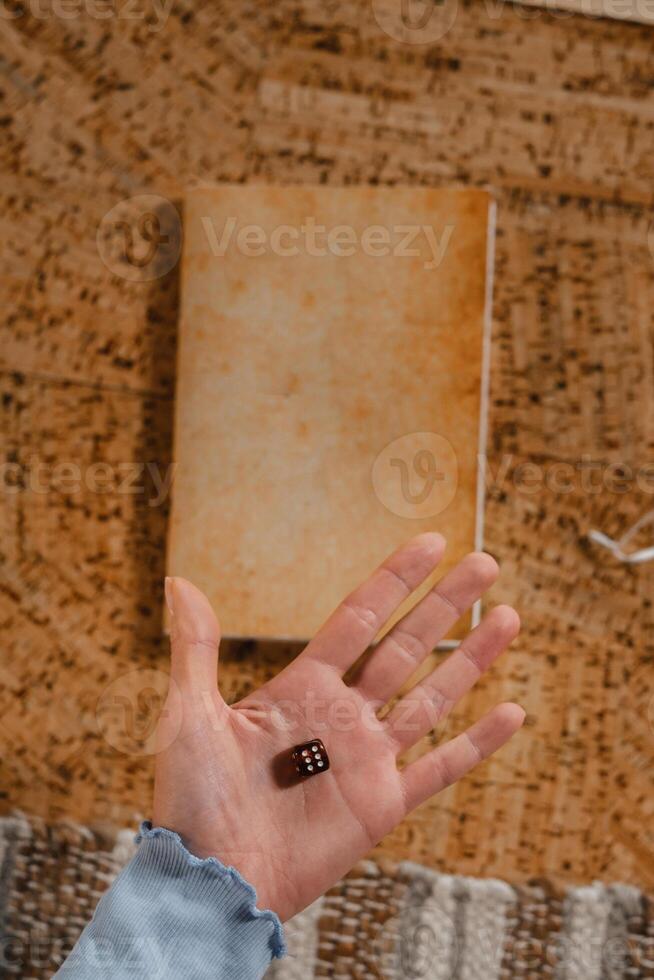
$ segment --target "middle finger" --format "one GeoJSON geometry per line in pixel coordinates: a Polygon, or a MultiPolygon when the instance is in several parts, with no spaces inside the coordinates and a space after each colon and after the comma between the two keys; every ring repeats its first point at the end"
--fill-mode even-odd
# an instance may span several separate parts
{"type": "Polygon", "coordinates": [[[491,556],[483,552],[469,554],[451,571],[406,615],[384,637],[361,668],[352,685],[366,698],[383,702],[389,701],[457,621],[490,586],[497,578],[499,571],[497,564],[491,556]]]}

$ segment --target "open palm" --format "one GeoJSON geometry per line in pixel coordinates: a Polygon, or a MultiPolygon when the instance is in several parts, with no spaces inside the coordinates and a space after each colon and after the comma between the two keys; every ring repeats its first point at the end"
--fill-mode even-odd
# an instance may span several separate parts
{"type": "Polygon", "coordinates": [[[257,890],[259,906],[273,909],[285,921],[323,893],[416,806],[454,781],[503,745],[521,726],[525,713],[515,704],[500,704],[465,732],[400,770],[396,758],[436,726],[517,634],[520,620],[510,606],[495,607],[444,662],[379,719],[379,709],[389,702],[441,638],[497,577],[497,564],[485,553],[470,554],[437,584],[364,658],[347,684],[343,675],[358,661],[397,608],[439,563],[445,542],[438,534],[423,534],[389,557],[376,572],[341,604],[298,658],[274,679],[233,706],[226,706],[217,689],[219,626],[207,598],[182,578],[167,580],[167,596],[171,614],[171,687],[160,723],[153,819],[155,824],[177,831],[193,854],[216,857],[237,869],[257,890]],[[289,762],[291,746],[316,738],[322,739],[330,756],[330,771],[300,781],[289,762]]]}

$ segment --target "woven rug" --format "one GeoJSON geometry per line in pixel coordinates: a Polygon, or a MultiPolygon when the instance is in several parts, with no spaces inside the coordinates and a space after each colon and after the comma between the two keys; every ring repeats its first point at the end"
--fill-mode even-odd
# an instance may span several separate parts
{"type": "MultiPolygon", "coordinates": [[[[550,977],[559,980],[616,980],[620,978],[654,978],[654,900],[630,886],[594,884],[562,891],[543,881],[515,888],[503,882],[442,875],[410,863],[394,864],[363,861],[325,896],[286,925],[290,956],[272,965],[266,977],[281,980],[384,978],[391,980],[499,980],[550,977]]],[[[0,977],[49,978],[72,946],[105,888],[134,851],[134,831],[106,832],[65,823],[48,826],[41,821],[18,815],[0,820],[0,921],[3,935],[0,977]]]]}

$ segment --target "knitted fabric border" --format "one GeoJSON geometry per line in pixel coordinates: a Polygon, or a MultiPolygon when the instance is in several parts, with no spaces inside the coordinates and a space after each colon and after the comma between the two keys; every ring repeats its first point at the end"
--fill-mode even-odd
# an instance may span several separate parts
{"type": "MultiPolygon", "coordinates": [[[[503,882],[443,875],[410,863],[364,861],[317,902],[285,926],[290,956],[273,964],[266,975],[272,980],[376,978],[392,980],[505,980],[541,977],[557,980],[617,980],[621,978],[654,978],[654,900],[629,886],[594,884],[562,891],[543,881],[516,888],[503,882]]],[[[134,851],[134,830],[104,832],[66,823],[51,825],[19,814],[0,820],[0,926],[3,938],[0,977],[49,978],[76,940],[102,893],[134,851]]]]}

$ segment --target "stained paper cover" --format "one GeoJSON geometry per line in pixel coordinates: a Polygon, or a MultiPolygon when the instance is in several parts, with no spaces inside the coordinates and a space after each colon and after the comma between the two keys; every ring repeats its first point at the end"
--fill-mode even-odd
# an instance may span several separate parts
{"type": "Polygon", "coordinates": [[[482,190],[219,186],[190,191],[185,204],[173,495],[168,571],[191,579],[211,598],[226,635],[308,639],[347,592],[363,580],[390,551],[421,530],[440,530],[449,541],[439,575],[481,542],[481,510],[478,456],[484,437],[492,201],[482,190]]]}

